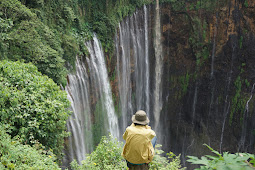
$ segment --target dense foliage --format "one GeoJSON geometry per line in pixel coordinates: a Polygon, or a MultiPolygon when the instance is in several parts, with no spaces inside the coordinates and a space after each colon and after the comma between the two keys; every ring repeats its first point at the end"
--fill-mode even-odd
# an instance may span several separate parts
{"type": "Polygon", "coordinates": [[[4,168],[11,169],[19,170],[30,169],[50,169],[54,170],[56,169],[60,169],[55,161],[56,161],[56,157],[50,151],[46,151],[40,148],[39,145],[37,147],[32,147],[28,145],[24,145],[20,143],[18,139],[12,139],[10,135],[8,135],[2,125],[0,125],[0,169],[6,169],[4,168]]]}
{"type": "Polygon", "coordinates": [[[123,144],[119,142],[111,136],[107,137],[103,136],[95,151],[94,150],[91,154],[87,155],[86,159],[82,161],[82,165],[77,165],[79,164],[75,161],[74,160],[71,164],[72,169],[76,170],[79,169],[110,169],[108,170],[115,169],[122,169],[126,167],[126,164],[123,158],[121,157],[122,149],[123,144]]]}
{"type": "Polygon", "coordinates": [[[153,2],[153,0],[118,0],[120,1],[114,0],[101,0],[97,1],[91,0],[85,0],[84,7],[87,12],[86,19],[85,19],[87,23],[91,26],[92,30],[97,33],[97,35],[99,38],[106,53],[107,52],[113,52],[113,37],[114,35],[119,22],[125,17],[129,15],[133,14],[136,9],[136,8],[140,7],[145,4],[148,4],[153,2]]]}
{"type": "Polygon", "coordinates": [[[65,78],[66,70],[64,66],[64,61],[62,57],[63,53],[60,42],[56,36],[53,32],[47,25],[43,24],[37,16],[28,8],[19,1],[17,0],[7,1],[9,0],[2,0],[0,4],[0,21],[5,24],[1,27],[1,37],[0,41],[1,47],[1,58],[5,59],[8,58],[14,60],[22,60],[25,62],[31,62],[37,66],[39,71],[47,75],[52,78],[55,82],[65,84],[65,78]]]}
{"type": "Polygon", "coordinates": [[[66,93],[60,90],[60,87],[47,77],[41,74],[33,64],[24,64],[20,62],[12,62],[4,60],[0,62],[0,121],[8,129],[8,133],[13,137],[18,135],[23,143],[32,145],[35,143],[39,142],[44,145],[48,149],[53,149],[54,154],[61,154],[64,140],[63,138],[68,134],[66,131],[66,121],[69,115],[66,109],[69,107],[69,102],[66,97],[66,93]]]}
{"type": "MultiPolygon", "coordinates": [[[[71,167],[73,170],[94,169],[92,170],[110,169],[108,170],[117,169],[126,169],[127,167],[126,162],[122,156],[121,155],[123,147],[123,143],[118,141],[111,136],[107,137],[103,136],[100,142],[95,151],[94,151],[90,154],[87,155],[86,159],[82,161],[82,165],[79,165],[75,160],[71,163],[71,167]]],[[[181,168],[180,161],[180,156],[181,155],[177,156],[171,152],[167,155],[169,159],[166,158],[161,155],[165,152],[159,149],[161,145],[156,145],[155,154],[153,161],[149,164],[151,169],[155,170],[156,169],[164,169],[171,170],[184,169],[186,168],[181,168]],[[169,161],[170,158],[171,161],[169,161]]]]}
{"type": "Polygon", "coordinates": [[[151,2],[151,0],[143,0],[135,1],[131,0],[125,1],[96,1],[92,0],[78,1],[61,0],[55,1],[50,1],[46,2],[42,0],[24,1],[26,0],[1,0],[0,5],[0,59],[21,60],[26,63],[31,62],[38,67],[39,71],[53,79],[56,83],[65,85],[66,81],[65,77],[67,73],[67,68],[71,70],[74,69],[74,64],[76,55],[84,55],[86,52],[84,41],[91,38],[92,32],[96,32],[101,41],[105,51],[113,50],[113,38],[118,22],[124,17],[133,13],[137,7],[142,5],[142,4],[151,2]]]}
{"type": "Polygon", "coordinates": [[[187,161],[193,163],[191,164],[195,164],[204,165],[199,168],[196,168],[201,170],[206,169],[228,169],[249,170],[254,169],[255,162],[255,158],[254,154],[244,153],[237,153],[233,154],[226,152],[225,152],[222,154],[221,154],[217,151],[216,151],[207,145],[206,145],[213,153],[217,155],[217,156],[206,155],[201,157],[201,159],[198,158],[194,156],[188,156],[189,159],[187,161]]]}
{"type": "Polygon", "coordinates": [[[163,153],[164,155],[164,151],[160,149],[162,145],[158,144],[155,146],[155,156],[153,157],[153,161],[149,164],[151,169],[156,170],[154,169],[167,170],[176,170],[181,169],[179,170],[184,170],[187,168],[182,168],[181,164],[180,155],[181,157],[180,153],[177,157],[173,152],[166,153],[167,157],[162,156],[163,153]]]}

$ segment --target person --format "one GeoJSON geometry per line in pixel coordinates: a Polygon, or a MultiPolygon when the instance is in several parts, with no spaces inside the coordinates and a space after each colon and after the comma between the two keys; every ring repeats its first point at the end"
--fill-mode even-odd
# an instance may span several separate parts
{"type": "Polygon", "coordinates": [[[142,110],[138,110],[132,117],[132,121],[133,123],[128,127],[126,129],[125,133],[123,134],[123,138],[126,142],[123,149],[122,156],[126,159],[127,165],[130,170],[147,170],[150,168],[149,167],[148,163],[151,162],[154,155],[154,150],[156,142],[156,135],[155,133],[148,124],[149,123],[149,119],[146,114],[146,112],[142,110]]]}

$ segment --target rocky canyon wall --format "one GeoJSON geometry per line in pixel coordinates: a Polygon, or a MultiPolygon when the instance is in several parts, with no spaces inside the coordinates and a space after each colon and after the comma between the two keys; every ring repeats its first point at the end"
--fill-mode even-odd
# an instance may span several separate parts
{"type": "MultiPolygon", "coordinates": [[[[160,126],[156,129],[159,139],[159,143],[163,144],[163,150],[177,153],[181,153],[184,161],[186,155],[201,155],[209,152],[202,144],[206,143],[218,151],[243,152],[254,152],[255,123],[254,109],[255,101],[253,95],[254,91],[255,39],[254,35],[255,31],[255,4],[252,0],[244,1],[229,0],[229,1],[217,1],[197,3],[200,1],[187,1],[182,8],[178,8],[170,3],[166,3],[160,4],[161,39],[163,60],[162,71],[162,108],[160,112],[160,126]]],[[[155,70],[156,59],[154,42],[155,38],[155,20],[156,14],[155,5],[147,6],[148,10],[148,39],[150,79],[149,82],[150,112],[151,126],[155,128],[155,119],[153,111],[154,106],[155,70]]],[[[113,93],[116,99],[115,104],[121,113],[120,89],[118,88],[120,83],[117,74],[117,58],[110,60],[108,55],[109,77],[115,77],[111,82],[113,93]]],[[[135,49],[131,44],[129,55],[125,57],[130,57],[130,80],[127,88],[131,89],[131,103],[135,103],[138,97],[136,92],[137,84],[134,77],[136,72],[134,55],[135,49]]],[[[132,111],[139,109],[146,109],[146,107],[139,107],[134,104],[132,111]]],[[[121,53],[124,47],[117,45],[119,49],[116,53],[121,53]]],[[[137,11],[144,17],[144,9],[141,9],[137,11]]],[[[138,25],[144,28],[144,21],[141,20],[138,25]]],[[[123,115],[119,117],[119,122],[123,121],[123,115]]],[[[127,125],[132,121],[128,119],[125,119],[127,125]]],[[[133,18],[125,18],[123,23],[133,18]]],[[[120,27],[116,36],[120,37],[120,27]]],[[[127,113],[131,115],[135,113],[127,113]]]]}

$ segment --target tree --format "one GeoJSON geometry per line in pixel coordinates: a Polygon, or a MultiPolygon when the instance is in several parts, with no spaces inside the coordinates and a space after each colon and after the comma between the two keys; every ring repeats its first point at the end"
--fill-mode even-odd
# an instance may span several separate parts
{"type": "Polygon", "coordinates": [[[53,82],[53,80],[41,74],[32,63],[26,64],[19,62],[13,62],[4,60],[0,62],[0,120],[8,130],[8,133],[13,137],[18,135],[23,143],[32,145],[38,142],[44,145],[47,150],[51,148],[56,155],[60,157],[63,147],[64,137],[68,136],[66,129],[66,121],[69,115],[67,109],[69,106],[69,102],[64,91],[61,91],[59,86],[53,82]]]}

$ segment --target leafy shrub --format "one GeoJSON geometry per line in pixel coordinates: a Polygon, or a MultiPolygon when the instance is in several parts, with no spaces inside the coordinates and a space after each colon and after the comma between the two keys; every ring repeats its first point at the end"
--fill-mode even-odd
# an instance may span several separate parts
{"type": "Polygon", "coordinates": [[[221,154],[217,151],[216,151],[209,146],[205,144],[203,145],[207,146],[214,154],[218,155],[216,156],[206,155],[201,157],[201,159],[197,158],[199,157],[192,156],[188,156],[189,159],[187,161],[192,163],[193,164],[205,165],[196,169],[224,169],[229,170],[227,169],[245,170],[254,169],[255,161],[255,159],[254,154],[244,153],[237,153],[233,154],[226,152],[225,152],[222,154],[221,154]]]}
{"type": "Polygon", "coordinates": [[[180,157],[180,155],[177,156],[172,152],[167,153],[168,159],[161,155],[165,152],[163,150],[159,149],[162,145],[158,144],[155,147],[155,157],[154,155],[152,162],[148,165],[150,165],[150,169],[156,170],[160,169],[161,170],[175,170],[179,169],[183,170],[186,168],[182,168],[180,164],[181,164],[180,157]]]}
{"type": "Polygon", "coordinates": [[[42,149],[37,148],[26,145],[21,144],[18,139],[12,139],[10,135],[8,135],[2,125],[0,125],[0,169],[5,169],[5,168],[18,170],[31,169],[35,170],[40,169],[46,169],[53,170],[60,169],[55,161],[56,161],[56,158],[54,154],[53,154],[49,151],[45,151],[42,149]]]}
{"type": "Polygon", "coordinates": [[[70,107],[68,102],[65,91],[61,91],[59,86],[56,85],[52,80],[38,72],[36,67],[31,64],[26,64],[19,62],[4,61],[0,61],[0,122],[4,123],[12,137],[19,135],[23,143],[32,145],[38,141],[48,149],[51,148],[55,154],[59,155],[62,151],[64,139],[68,134],[66,131],[66,121],[69,115],[66,108],[70,107]]]}
{"type": "Polygon", "coordinates": [[[117,141],[117,139],[113,138],[111,135],[108,137],[103,136],[100,142],[95,151],[94,150],[91,154],[87,155],[86,159],[82,161],[82,165],[77,165],[79,164],[75,161],[74,160],[71,164],[71,168],[74,170],[89,169],[106,169],[110,170],[115,169],[122,169],[126,167],[126,164],[124,160],[121,155],[122,151],[122,147],[123,145],[122,143],[117,141]]]}

